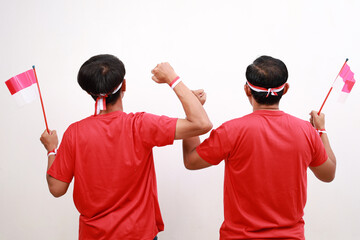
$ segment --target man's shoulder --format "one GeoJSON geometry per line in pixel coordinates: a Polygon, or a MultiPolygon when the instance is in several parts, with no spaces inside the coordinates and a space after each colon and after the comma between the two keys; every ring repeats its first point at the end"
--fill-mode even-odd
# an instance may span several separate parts
{"type": "Polygon", "coordinates": [[[222,129],[229,133],[234,133],[234,131],[237,131],[244,128],[244,126],[248,126],[249,123],[252,123],[250,114],[240,117],[231,119],[224,122],[216,129],[222,129]]]}
{"type": "Polygon", "coordinates": [[[257,116],[252,113],[251,113],[244,115],[244,116],[232,119],[226,121],[221,125],[228,126],[234,126],[248,123],[250,121],[255,118],[257,118],[257,116]]]}
{"type": "Polygon", "coordinates": [[[117,118],[121,117],[135,115],[132,113],[129,114],[121,111],[117,111],[108,114],[100,115],[95,115],[97,116],[91,115],[84,118],[74,122],[69,125],[66,131],[72,131],[79,127],[81,128],[86,127],[87,127],[92,124],[97,124],[98,121],[100,121],[113,118],[117,118]]]}
{"type": "Polygon", "coordinates": [[[284,113],[285,117],[286,116],[292,121],[299,124],[310,125],[311,125],[310,122],[295,116],[287,113],[284,113]]]}
{"type": "Polygon", "coordinates": [[[307,126],[311,126],[310,122],[299,118],[295,116],[285,112],[281,111],[277,111],[276,113],[270,113],[266,114],[266,113],[263,114],[258,112],[256,113],[253,112],[245,115],[241,117],[232,119],[224,122],[221,126],[225,127],[226,128],[239,127],[244,126],[249,127],[253,126],[257,127],[259,123],[260,122],[264,121],[264,116],[273,116],[280,117],[285,121],[292,122],[290,123],[307,126]]]}

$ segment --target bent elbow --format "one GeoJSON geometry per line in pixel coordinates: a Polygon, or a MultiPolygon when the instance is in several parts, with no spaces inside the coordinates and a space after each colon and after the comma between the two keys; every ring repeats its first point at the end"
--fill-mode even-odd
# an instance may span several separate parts
{"type": "Polygon", "coordinates": [[[53,197],[58,198],[64,195],[53,193],[52,192],[53,197]]]}
{"type": "Polygon", "coordinates": [[[187,170],[196,170],[196,168],[194,168],[194,167],[191,163],[187,162],[185,162],[184,165],[187,170]]]}
{"type": "Polygon", "coordinates": [[[336,159],[334,155],[332,158],[332,168],[330,172],[323,181],[328,183],[332,182],[335,178],[336,170],[336,159]]]}
{"type": "Polygon", "coordinates": [[[327,179],[323,179],[322,181],[326,183],[329,183],[333,181],[334,179],[335,178],[331,178],[327,179]]]}
{"type": "Polygon", "coordinates": [[[324,179],[323,178],[323,182],[329,183],[333,181],[335,178],[335,173],[331,175],[324,179]]]}
{"type": "Polygon", "coordinates": [[[201,168],[194,166],[196,165],[191,165],[187,164],[186,166],[185,164],[185,168],[188,170],[193,171],[198,170],[201,168]]]}
{"type": "Polygon", "coordinates": [[[183,159],[184,167],[188,170],[195,170],[197,169],[196,166],[195,162],[193,161],[192,160],[189,156],[184,154],[183,159]]]}
{"type": "Polygon", "coordinates": [[[51,176],[52,175],[47,174],[47,178],[48,188],[51,194],[56,198],[63,196],[67,191],[69,184],[69,183],[58,180],[51,176]]]}
{"type": "Polygon", "coordinates": [[[212,122],[209,121],[206,127],[206,132],[209,132],[213,127],[213,126],[212,122]]]}
{"type": "Polygon", "coordinates": [[[317,175],[317,178],[323,182],[329,183],[333,181],[335,178],[335,171],[331,172],[333,173],[329,173],[325,175],[326,174],[322,175],[317,175]]]}
{"type": "Polygon", "coordinates": [[[213,124],[209,121],[206,121],[202,122],[199,126],[200,131],[201,129],[201,134],[204,134],[208,132],[213,128],[213,124]]]}
{"type": "Polygon", "coordinates": [[[58,198],[64,195],[66,192],[56,191],[58,190],[49,189],[50,193],[54,196],[52,197],[58,198]]]}

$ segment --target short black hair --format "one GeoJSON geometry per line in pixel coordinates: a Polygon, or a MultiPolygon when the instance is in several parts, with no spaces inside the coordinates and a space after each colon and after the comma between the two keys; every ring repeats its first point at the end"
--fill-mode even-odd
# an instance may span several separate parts
{"type": "MultiPolygon", "coordinates": [[[[286,65],[280,60],[269,56],[262,56],[258,58],[246,68],[246,78],[249,83],[258,87],[267,88],[273,88],[278,87],[286,83],[288,78],[288,73],[286,65]]],[[[251,93],[257,103],[267,105],[271,105],[275,104],[279,102],[283,94],[284,90],[277,92],[277,96],[274,96],[265,92],[257,92],[251,89],[251,93]]]]}
{"type": "Polygon", "coordinates": [[[97,55],[92,57],[83,64],[80,68],[77,78],[79,84],[81,88],[87,92],[92,96],[95,101],[100,94],[108,94],[108,97],[106,99],[106,103],[115,103],[120,95],[120,90],[113,94],[111,93],[123,82],[125,74],[125,68],[123,63],[116,57],[112,55],[108,54],[103,54],[101,55],[97,55]]]}

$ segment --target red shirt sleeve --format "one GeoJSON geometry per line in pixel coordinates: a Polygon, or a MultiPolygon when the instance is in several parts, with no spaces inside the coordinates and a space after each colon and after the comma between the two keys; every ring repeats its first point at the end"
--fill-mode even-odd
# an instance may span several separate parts
{"type": "Polygon", "coordinates": [[[52,165],[48,171],[47,173],[51,176],[61,181],[69,183],[71,182],[74,175],[74,159],[73,146],[74,146],[72,142],[73,136],[73,131],[74,125],[71,125],[66,131],[63,136],[59,149],[58,149],[56,157],[52,165]]]}
{"type": "Polygon", "coordinates": [[[309,166],[314,167],[316,167],[322,165],[328,158],[325,148],[319,135],[312,126],[313,134],[312,132],[313,140],[313,148],[312,161],[311,161],[309,166]]]}
{"type": "Polygon", "coordinates": [[[216,165],[220,163],[220,162],[228,157],[232,148],[230,140],[229,140],[225,125],[223,124],[218,128],[214,130],[212,130],[210,136],[202,143],[196,148],[196,150],[200,157],[204,160],[213,165],[216,165]]]}
{"type": "Polygon", "coordinates": [[[137,128],[139,136],[141,140],[145,145],[150,147],[157,146],[162,146],[169,145],[173,144],[175,137],[177,118],[170,118],[166,116],[160,116],[152,114],[146,113],[141,113],[137,121],[137,128]]]}

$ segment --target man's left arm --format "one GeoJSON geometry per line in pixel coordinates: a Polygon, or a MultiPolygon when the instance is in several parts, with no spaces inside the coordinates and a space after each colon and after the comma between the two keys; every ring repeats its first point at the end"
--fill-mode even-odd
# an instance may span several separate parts
{"type": "MultiPolygon", "coordinates": [[[[69,183],[64,182],[57,179],[53,177],[48,174],[46,174],[47,181],[49,189],[49,190],[54,197],[59,197],[65,194],[66,193],[69,186],[69,183]]],[[[44,146],[48,153],[56,149],[57,149],[58,143],[58,138],[57,134],[55,130],[51,131],[50,130],[50,134],[45,130],[41,136],[40,140],[44,146]]],[[[55,159],[56,154],[48,154],[48,162],[47,171],[49,170],[53,163],[55,159]]]]}
{"type": "Polygon", "coordinates": [[[187,169],[191,170],[195,170],[205,168],[213,165],[204,160],[200,157],[196,150],[196,147],[200,145],[200,138],[198,137],[191,137],[193,138],[188,138],[183,140],[183,155],[184,165],[187,169]]]}
{"type": "MultiPolygon", "coordinates": [[[[197,135],[197,137],[193,137],[185,139],[183,139],[183,155],[184,165],[187,169],[191,170],[195,170],[205,168],[213,165],[204,160],[200,157],[196,150],[196,147],[200,145],[200,139],[197,135]]],[[[201,90],[192,90],[193,93],[197,98],[203,106],[206,100],[206,94],[203,90],[199,89],[201,90]]]]}

